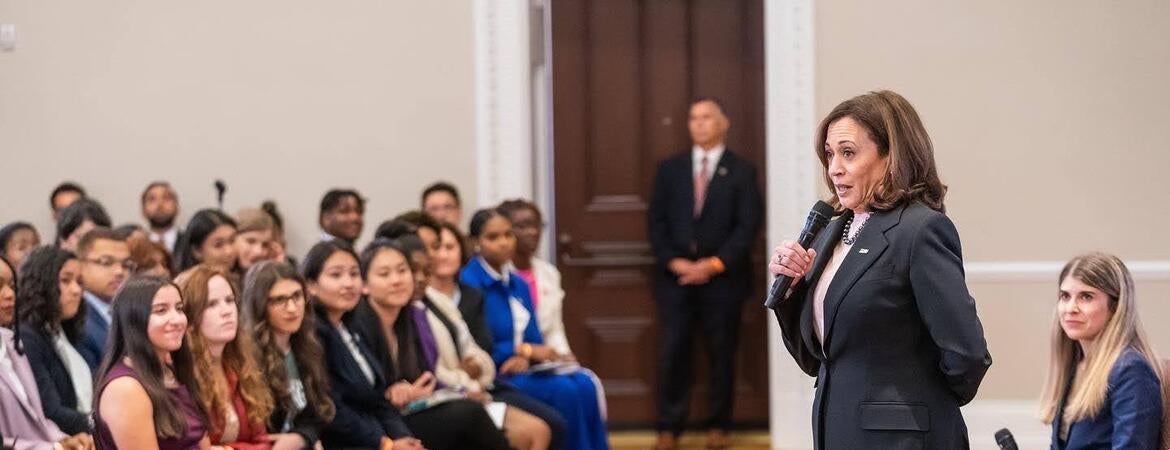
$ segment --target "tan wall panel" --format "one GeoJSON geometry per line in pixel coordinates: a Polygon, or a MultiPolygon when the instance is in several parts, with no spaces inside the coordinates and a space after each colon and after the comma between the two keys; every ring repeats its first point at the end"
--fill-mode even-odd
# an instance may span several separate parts
{"type": "Polygon", "coordinates": [[[48,191],[63,178],[79,181],[107,206],[116,223],[139,222],[138,195],[147,182],[167,178],[179,189],[183,222],[198,208],[214,205],[212,179],[223,178],[229,184],[228,211],[274,197],[285,211],[293,253],[300,256],[317,237],[317,205],[325,190],[334,186],[355,186],[369,198],[366,239],[380,220],[416,204],[422,186],[440,177],[458,182],[468,198],[475,199],[472,2],[286,2],[282,1],[163,3],[126,0],[64,3],[0,0],[0,22],[16,24],[19,42],[14,52],[0,53],[0,150],[7,170],[0,180],[0,220],[33,220],[46,239],[52,239],[47,202],[48,191]]]}
{"type": "Polygon", "coordinates": [[[1087,249],[1107,249],[1130,259],[1170,259],[1170,246],[1156,238],[1160,224],[1170,222],[1170,184],[1165,183],[1170,157],[1161,137],[1170,113],[1170,32],[1170,3],[1159,0],[1104,2],[1095,0],[1010,2],[934,2],[919,0],[868,2],[832,0],[816,2],[816,96],[821,117],[843,99],[874,89],[892,89],[905,95],[917,107],[934,141],[941,177],[951,188],[947,204],[962,233],[967,257],[973,260],[1062,260],[1087,249]]]}
{"type": "MultiPolygon", "coordinates": [[[[1057,285],[1054,274],[1052,281],[1032,282],[983,282],[970,284],[970,288],[975,298],[993,360],[993,366],[989,371],[980,390],[979,399],[1033,400],[1038,398],[1046,376],[1049,354],[1049,339],[1056,300],[1057,285]]],[[[1163,326],[1170,313],[1170,281],[1137,281],[1139,311],[1152,344],[1163,357],[1170,357],[1170,327],[1163,326]]]]}

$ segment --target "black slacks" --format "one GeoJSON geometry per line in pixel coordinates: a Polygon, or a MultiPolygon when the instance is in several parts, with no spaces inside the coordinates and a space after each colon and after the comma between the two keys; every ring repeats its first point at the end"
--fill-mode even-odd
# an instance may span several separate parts
{"type": "Polygon", "coordinates": [[[693,382],[693,343],[697,337],[706,343],[709,358],[710,388],[707,401],[709,414],[705,422],[707,428],[727,430],[730,426],[734,395],[734,363],[738,340],[739,321],[745,294],[739,279],[720,276],[703,285],[693,286],[679,286],[674,277],[663,274],[656,279],[655,294],[662,334],[660,344],[657,405],[659,413],[657,429],[664,432],[681,433],[689,413],[691,386],[693,382]]]}
{"type": "Polygon", "coordinates": [[[503,432],[495,426],[482,404],[468,400],[455,400],[402,417],[409,428],[428,450],[458,450],[471,449],[494,450],[508,450],[510,446],[503,432]]]}

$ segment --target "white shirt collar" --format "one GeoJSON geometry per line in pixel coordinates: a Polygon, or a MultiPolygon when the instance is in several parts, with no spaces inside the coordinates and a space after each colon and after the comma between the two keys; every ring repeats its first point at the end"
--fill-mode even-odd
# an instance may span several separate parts
{"type": "Polygon", "coordinates": [[[494,269],[480,256],[478,256],[479,262],[482,266],[487,274],[495,280],[502,280],[504,284],[508,284],[510,280],[510,273],[514,267],[510,261],[504,264],[502,268],[503,272],[502,274],[494,269]]]}
{"type": "Polygon", "coordinates": [[[178,226],[172,226],[162,233],[158,233],[154,231],[149,231],[148,236],[150,241],[164,245],[168,250],[173,252],[178,236],[178,226]]]}
{"type": "Polygon", "coordinates": [[[692,159],[693,173],[697,175],[701,167],[701,161],[705,155],[707,158],[707,174],[710,175],[718,164],[725,149],[725,145],[721,143],[709,150],[704,150],[699,146],[695,144],[692,148],[692,159]]]}

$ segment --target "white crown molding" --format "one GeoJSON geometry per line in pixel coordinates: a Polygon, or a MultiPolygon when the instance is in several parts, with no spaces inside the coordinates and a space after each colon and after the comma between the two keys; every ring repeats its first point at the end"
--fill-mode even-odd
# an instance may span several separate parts
{"type": "MultiPolygon", "coordinates": [[[[967,282],[1054,282],[1059,275],[1065,261],[977,261],[965,263],[967,282]]],[[[1127,261],[1126,265],[1136,281],[1170,281],[1170,260],[1139,260],[1135,261],[1127,261]]]]}

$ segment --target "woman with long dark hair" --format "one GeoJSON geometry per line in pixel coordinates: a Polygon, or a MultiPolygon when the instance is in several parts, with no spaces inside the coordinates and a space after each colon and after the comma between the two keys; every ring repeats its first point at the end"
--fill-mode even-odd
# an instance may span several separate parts
{"type": "Polygon", "coordinates": [[[199,389],[192,356],[186,340],[187,318],[183,310],[183,300],[178,286],[165,279],[148,277],[133,277],[120,289],[113,302],[109,346],[98,373],[99,386],[94,407],[97,412],[95,440],[101,448],[180,450],[211,447],[206,432],[206,413],[195,398],[199,389]]]}
{"type": "Polygon", "coordinates": [[[239,333],[239,309],[234,287],[224,271],[202,263],[190,270],[188,276],[179,284],[184,300],[184,310],[189,320],[187,338],[195,363],[195,374],[199,387],[197,398],[208,415],[210,444],[241,450],[268,450],[272,446],[266,433],[266,423],[273,407],[273,401],[264,378],[255,360],[252,339],[249,333],[239,333]]]}
{"type": "Polygon", "coordinates": [[[46,417],[55,422],[62,431],[73,434],[92,431],[91,419],[93,391],[93,376],[88,365],[76,348],[83,334],[86,306],[82,300],[81,263],[72,252],[49,246],[42,246],[30,253],[20,273],[21,289],[17,300],[21,307],[19,320],[22,325],[21,336],[29,362],[37,379],[37,387],[46,417]]]}
{"type": "MultiPolygon", "coordinates": [[[[428,309],[422,302],[413,300],[418,289],[408,251],[397,241],[379,239],[369,245],[361,254],[361,267],[367,298],[366,308],[358,309],[351,317],[355,329],[369,342],[375,357],[390,382],[387,398],[394,406],[405,413],[404,419],[413,432],[431,449],[506,449],[510,446],[504,435],[493,423],[482,404],[468,399],[466,393],[453,387],[437,396],[442,387],[435,375],[438,346],[435,339],[435,330],[428,319],[428,309]],[[419,405],[431,405],[423,409],[414,409],[419,405]]],[[[416,235],[406,235],[414,239],[418,251],[426,253],[416,235]]]]}
{"type": "Polygon", "coordinates": [[[388,450],[414,450],[423,448],[422,442],[415,438],[398,411],[383,395],[390,385],[367,343],[352,330],[352,323],[343,318],[359,304],[363,288],[358,257],[349,244],[342,240],[321,241],[312,247],[305,258],[302,268],[310,301],[317,315],[323,319],[316,324],[316,331],[325,351],[324,361],[328,371],[332,397],[336,410],[335,418],[323,431],[322,440],[326,447],[349,447],[388,450]]]}
{"type": "MultiPolygon", "coordinates": [[[[42,406],[32,368],[25,354],[22,341],[16,332],[0,327],[0,448],[19,450],[91,450],[95,447],[92,438],[87,432],[70,436],[61,431],[57,425],[42,413],[42,406]]],[[[7,302],[16,307],[15,298],[18,294],[14,272],[6,259],[0,256],[0,302],[7,302]]],[[[19,314],[20,308],[16,308],[15,314],[19,314]]]]}
{"type": "Polygon", "coordinates": [[[303,280],[293,267],[286,262],[262,261],[249,270],[246,276],[241,307],[243,312],[243,330],[255,336],[258,351],[256,364],[265,376],[274,401],[274,408],[267,424],[269,436],[273,443],[273,450],[298,450],[311,448],[318,443],[324,427],[333,420],[335,410],[323,361],[324,351],[315,334],[316,320],[312,308],[309,308],[303,280]]]}
{"type": "Polygon", "coordinates": [[[216,209],[204,209],[197,212],[192,216],[177,243],[174,254],[174,270],[181,274],[197,264],[206,263],[226,271],[231,271],[236,267],[237,255],[234,241],[238,225],[230,216],[216,209]]]}

